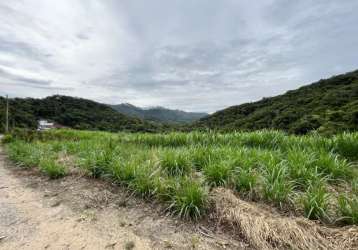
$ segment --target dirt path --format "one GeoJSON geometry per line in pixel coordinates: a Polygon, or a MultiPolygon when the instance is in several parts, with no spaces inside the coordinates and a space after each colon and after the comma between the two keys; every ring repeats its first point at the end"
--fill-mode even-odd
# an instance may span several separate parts
{"type": "Polygon", "coordinates": [[[120,189],[101,182],[73,175],[60,180],[50,181],[33,172],[15,167],[8,163],[2,150],[0,147],[0,249],[121,249],[244,249],[244,244],[228,238],[224,234],[212,233],[201,226],[186,223],[164,214],[160,206],[146,203],[133,197],[131,198],[120,189]]]}

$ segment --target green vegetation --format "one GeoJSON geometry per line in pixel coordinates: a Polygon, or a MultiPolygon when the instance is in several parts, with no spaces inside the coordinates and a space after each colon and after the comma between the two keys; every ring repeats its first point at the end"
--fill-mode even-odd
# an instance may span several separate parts
{"type": "Polygon", "coordinates": [[[302,204],[303,202],[305,216],[310,219],[323,219],[321,220],[328,218],[328,212],[329,194],[326,189],[324,182],[315,182],[310,185],[302,198],[302,204]]]}
{"type": "Polygon", "coordinates": [[[16,131],[11,135],[11,139],[6,139],[6,148],[10,158],[21,166],[31,168],[38,167],[41,172],[52,178],[57,178],[68,174],[69,164],[59,159],[65,155],[72,156],[71,168],[79,168],[93,178],[103,178],[127,188],[145,199],[155,199],[166,204],[170,211],[182,217],[198,219],[210,209],[209,194],[214,187],[223,187],[235,190],[240,197],[257,202],[264,202],[273,206],[282,211],[294,210],[311,219],[323,221],[327,223],[357,224],[358,172],[357,174],[358,146],[358,133],[344,133],[328,138],[316,134],[300,136],[291,135],[276,131],[265,131],[234,133],[203,133],[199,132],[158,134],[140,133],[117,133],[82,131],[62,129],[43,132],[32,132],[16,131]]]}
{"type": "Polygon", "coordinates": [[[296,134],[305,134],[313,130],[325,134],[333,134],[344,131],[358,131],[358,71],[348,73],[336,76],[300,88],[275,97],[265,98],[257,102],[249,103],[230,107],[203,118],[193,124],[192,128],[204,130],[210,129],[228,132],[237,131],[250,131],[262,129],[277,129],[296,134]]]}
{"type": "MultiPolygon", "coordinates": [[[[25,98],[23,99],[19,98],[9,99],[10,128],[26,128],[33,129],[37,127],[37,122],[40,118],[51,120],[63,126],[71,128],[92,130],[115,131],[144,131],[148,132],[155,131],[159,131],[170,128],[168,126],[152,122],[149,122],[136,118],[129,117],[116,111],[107,105],[84,99],[65,96],[60,96],[56,95],[42,99],[25,98]]],[[[5,99],[0,96],[0,132],[4,130],[5,118],[5,99]]]]}
{"type": "Polygon", "coordinates": [[[189,123],[198,120],[203,117],[208,115],[207,113],[185,112],[186,111],[168,109],[161,107],[156,107],[145,109],[137,107],[133,105],[126,103],[122,103],[124,104],[111,105],[112,108],[123,114],[133,117],[156,122],[169,123],[177,123],[175,124],[184,123],[189,123]]]}

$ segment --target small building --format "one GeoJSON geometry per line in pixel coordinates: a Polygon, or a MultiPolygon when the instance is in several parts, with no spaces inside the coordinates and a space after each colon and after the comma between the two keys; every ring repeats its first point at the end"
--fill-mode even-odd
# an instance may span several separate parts
{"type": "Polygon", "coordinates": [[[36,130],[40,131],[45,130],[49,130],[55,128],[56,128],[55,123],[49,121],[44,119],[42,119],[38,121],[38,129],[36,130]]]}

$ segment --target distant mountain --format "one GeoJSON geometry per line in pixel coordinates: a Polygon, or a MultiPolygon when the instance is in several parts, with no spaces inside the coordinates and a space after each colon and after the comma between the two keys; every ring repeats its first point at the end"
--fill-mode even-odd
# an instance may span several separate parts
{"type": "Polygon", "coordinates": [[[207,113],[186,112],[179,110],[173,110],[161,107],[146,108],[142,108],[126,103],[122,103],[124,104],[112,105],[111,107],[119,112],[130,116],[152,121],[168,123],[189,123],[197,120],[208,115],[207,113]]]}
{"type": "Polygon", "coordinates": [[[264,98],[259,101],[230,107],[203,118],[192,125],[193,129],[212,129],[222,131],[227,131],[240,130],[249,131],[263,129],[278,129],[287,131],[291,133],[304,134],[310,131],[315,130],[328,134],[343,131],[358,131],[358,70],[353,72],[336,76],[307,85],[296,90],[289,91],[285,94],[269,98],[264,98]]]}
{"type": "MultiPolygon", "coordinates": [[[[161,131],[165,126],[152,122],[145,121],[122,114],[116,111],[107,105],[84,99],[57,95],[42,99],[24,98],[14,98],[9,100],[10,105],[10,127],[37,128],[37,121],[41,118],[48,119],[65,126],[78,129],[113,131],[161,131]]],[[[0,96],[0,132],[4,130],[5,118],[5,99],[0,96]]]]}

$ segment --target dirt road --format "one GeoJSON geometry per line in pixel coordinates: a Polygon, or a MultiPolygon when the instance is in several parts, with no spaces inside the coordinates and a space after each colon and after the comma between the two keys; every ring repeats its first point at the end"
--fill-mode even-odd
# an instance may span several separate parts
{"type": "Polygon", "coordinates": [[[121,249],[242,249],[244,245],[219,233],[212,233],[202,226],[186,223],[164,214],[160,206],[148,203],[134,197],[130,197],[122,190],[99,181],[87,179],[77,175],[72,175],[60,180],[51,181],[32,171],[20,169],[7,162],[6,156],[0,147],[0,249],[121,249]]]}

